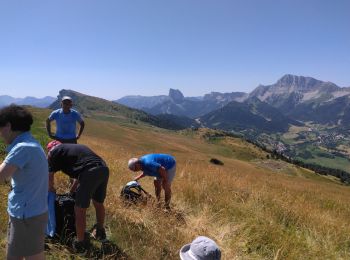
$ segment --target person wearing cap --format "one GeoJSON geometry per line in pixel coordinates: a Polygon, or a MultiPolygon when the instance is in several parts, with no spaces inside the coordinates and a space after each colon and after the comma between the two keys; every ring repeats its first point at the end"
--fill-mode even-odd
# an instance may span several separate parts
{"type": "Polygon", "coordinates": [[[92,236],[96,239],[102,241],[106,240],[106,235],[104,227],[105,213],[104,201],[106,197],[107,186],[109,177],[109,169],[103,159],[86,146],[79,144],[63,144],[56,140],[48,143],[47,147],[48,153],[49,179],[49,191],[55,191],[54,182],[54,172],[61,171],[75,180],[70,189],[70,193],[75,192],[75,206],[76,228],[77,239],[73,242],[73,247],[77,253],[83,253],[89,248],[89,239],[85,237],[86,221],[86,211],[89,206],[92,199],[96,214],[96,223],[93,228],[92,236]]]}
{"type": "Polygon", "coordinates": [[[161,191],[162,187],[164,189],[165,197],[165,205],[168,210],[170,206],[171,194],[171,184],[175,176],[176,172],[176,161],[174,157],[170,155],[166,154],[148,154],[138,158],[131,158],[128,162],[128,168],[132,171],[136,172],[141,171],[143,172],[133,179],[137,181],[145,176],[150,176],[154,177],[154,181],[155,193],[158,203],[160,201],[161,191]]]}
{"type": "Polygon", "coordinates": [[[48,166],[45,153],[38,141],[31,135],[30,129],[33,122],[33,118],[30,112],[22,106],[12,105],[0,109],[0,138],[8,145],[6,149],[7,155],[0,166],[0,182],[6,182],[11,179],[11,190],[8,196],[8,206],[7,211],[9,215],[7,238],[7,259],[44,259],[44,242],[48,216],[47,214],[48,208],[47,204],[48,190],[48,166]]]}
{"type": "Polygon", "coordinates": [[[68,96],[63,96],[61,102],[61,108],[56,110],[52,112],[46,121],[46,127],[49,137],[55,140],[57,140],[63,143],[76,143],[82,134],[85,126],[85,124],[79,112],[71,108],[73,104],[72,98],[68,96]],[[56,122],[56,133],[52,135],[51,128],[51,124],[52,120],[56,122]],[[80,126],[79,131],[77,136],[76,132],[76,125],[78,122],[80,126]]]}
{"type": "Polygon", "coordinates": [[[180,252],[179,252],[181,260],[220,260],[221,258],[221,252],[215,241],[205,236],[198,236],[197,238],[192,241],[192,243],[184,245],[180,250],[180,252]]]}

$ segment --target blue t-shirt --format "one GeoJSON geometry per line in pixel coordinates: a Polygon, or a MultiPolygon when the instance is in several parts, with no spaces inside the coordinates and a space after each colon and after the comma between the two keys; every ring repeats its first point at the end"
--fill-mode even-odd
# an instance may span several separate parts
{"type": "Polygon", "coordinates": [[[4,161],[5,164],[17,166],[18,170],[12,175],[11,180],[12,189],[8,197],[8,208],[7,210],[10,216],[23,219],[37,216],[46,212],[48,207],[47,205],[48,191],[48,165],[45,153],[41,146],[33,137],[29,132],[24,132],[15,138],[15,139],[6,149],[8,153],[4,161]]]}
{"type": "Polygon", "coordinates": [[[56,122],[56,132],[55,136],[58,138],[63,139],[72,139],[76,138],[76,122],[80,122],[79,123],[83,121],[81,116],[80,113],[73,109],[71,109],[69,113],[65,113],[64,114],[63,109],[57,109],[50,114],[49,118],[50,122],[51,120],[55,120],[56,122]]]}
{"type": "Polygon", "coordinates": [[[174,167],[176,163],[175,159],[171,155],[165,154],[150,154],[140,157],[140,159],[142,170],[145,175],[149,176],[160,177],[159,170],[159,169],[162,165],[166,170],[168,170],[174,167]]]}

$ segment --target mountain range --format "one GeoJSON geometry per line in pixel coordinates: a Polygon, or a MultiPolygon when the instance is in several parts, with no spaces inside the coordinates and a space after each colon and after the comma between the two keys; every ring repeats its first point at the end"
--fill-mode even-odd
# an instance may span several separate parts
{"type": "Polygon", "coordinates": [[[164,114],[169,114],[179,116],[185,116],[194,119],[199,119],[204,125],[226,129],[224,130],[245,127],[255,127],[279,131],[286,128],[285,123],[290,124],[298,124],[309,121],[316,123],[332,125],[342,127],[350,127],[350,87],[340,87],[333,83],[321,81],[310,77],[298,76],[287,74],[278,80],[275,84],[269,85],[260,85],[250,93],[239,92],[225,93],[212,92],[201,97],[184,97],[182,93],[178,90],[170,89],[168,96],[155,96],[151,97],[137,96],[127,96],[115,101],[124,105],[141,109],[148,113],[155,115],[164,114]],[[267,110],[274,112],[268,116],[263,113],[267,110]],[[233,115],[231,114],[239,111],[239,115],[233,115]],[[257,103],[258,99],[261,103],[257,103]]]}
{"type": "Polygon", "coordinates": [[[48,96],[42,98],[30,97],[20,98],[16,98],[6,95],[1,95],[0,98],[0,107],[3,107],[12,104],[24,105],[28,105],[38,107],[44,108],[47,107],[56,100],[56,98],[48,96]]]}
{"type": "Polygon", "coordinates": [[[203,115],[219,108],[227,104],[232,101],[243,101],[248,95],[248,94],[241,92],[224,93],[214,92],[207,94],[202,97],[184,97],[180,90],[170,89],[168,95],[148,97],[140,96],[127,96],[113,102],[116,102],[131,107],[141,109],[153,115],[164,114],[169,114],[194,118],[203,115]]]}
{"type": "Polygon", "coordinates": [[[311,121],[315,123],[349,127],[350,123],[350,106],[350,88],[346,87],[342,88],[330,82],[324,82],[310,77],[306,77],[289,75],[285,75],[274,84],[266,86],[260,85],[255,90],[250,93],[248,98],[255,97],[278,109],[284,114],[296,120],[303,121],[311,121]]]}
{"type": "Polygon", "coordinates": [[[53,97],[35,98],[36,97],[16,98],[8,96],[0,96],[0,107],[13,103],[24,105],[55,108],[59,107],[59,99],[62,93],[80,97],[80,101],[76,104],[81,112],[88,114],[95,110],[114,111],[118,110],[123,111],[127,114],[136,114],[141,118],[149,120],[158,119],[164,120],[169,124],[173,124],[175,129],[192,126],[204,126],[226,130],[255,129],[270,132],[284,132],[290,125],[300,125],[309,122],[348,129],[350,125],[350,87],[340,87],[333,83],[321,81],[310,77],[298,76],[287,74],[271,85],[258,85],[251,93],[237,92],[226,93],[212,92],[203,96],[191,97],[184,97],[180,90],[170,89],[168,95],[148,96],[127,96],[112,102],[104,100],[109,105],[105,104],[101,107],[93,105],[85,95],[77,92],[66,90],[61,91],[57,99],[53,97]]]}

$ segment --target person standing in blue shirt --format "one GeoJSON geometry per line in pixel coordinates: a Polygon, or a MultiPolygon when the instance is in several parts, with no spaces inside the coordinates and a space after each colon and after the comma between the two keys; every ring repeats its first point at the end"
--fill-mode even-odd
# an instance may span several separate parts
{"type": "Polygon", "coordinates": [[[154,178],[155,195],[160,202],[161,190],[163,187],[165,194],[165,206],[168,210],[170,208],[171,192],[171,184],[175,176],[176,172],[176,161],[174,157],[170,155],[166,154],[148,154],[138,158],[131,158],[128,162],[128,168],[132,171],[136,172],[141,171],[143,172],[133,179],[137,181],[145,176],[153,176],[154,178]]]}
{"type": "Polygon", "coordinates": [[[8,196],[8,208],[9,220],[7,242],[7,259],[20,259],[27,258],[39,260],[40,259],[45,259],[44,252],[44,244],[45,232],[47,224],[47,212],[48,208],[47,204],[48,190],[48,165],[45,153],[41,146],[33,137],[29,131],[33,121],[32,114],[22,106],[11,105],[0,110],[0,136],[8,146],[6,150],[8,153],[5,159],[0,166],[0,181],[3,182],[11,179],[11,183],[12,189],[8,196]]]}
{"type": "Polygon", "coordinates": [[[64,96],[61,101],[61,109],[56,110],[51,113],[46,122],[46,128],[49,136],[53,139],[61,142],[62,143],[77,143],[77,141],[80,137],[84,130],[85,124],[79,112],[73,109],[72,110],[73,103],[72,98],[68,96],[64,96]],[[52,135],[51,128],[51,124],[52,120],[56,122],[56,133],[52,135]],[[76,123],[79,123],[80,126],[79,131],[77,136],[76,132],[76,123]]]}

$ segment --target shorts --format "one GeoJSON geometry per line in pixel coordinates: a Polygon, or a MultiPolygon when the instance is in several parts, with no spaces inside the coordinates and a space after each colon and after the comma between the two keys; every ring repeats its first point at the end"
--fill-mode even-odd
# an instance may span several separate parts
{"type": "Polygon", "coordinates": [[[8,256],[15,257],[26,256],[30,256],[38,254],[44,251],[44,245],[46,226],[47,228],[48,213],[46,212],[43,214],[25,219],[21,219],[10,216],[8,225],[7,244],[7,252],[8,256]]]}
{"type": "Polygon", "coordinates": [[[86,170],[79,175],[79,183],[78,187],[76,191],[75,200],[75,206],[82,208],[88,208],[90,204],[91,199],[99,203],[103,203],[106,197],[107,187],[109,176],[109,168],[105,166],[96,166],[86,170]]]}
{"type": "MultiPolygon", "coordinates": [[[[176,172],[176,163],[171,169],[167,170],[168,183],[169,182],[170,184],[173,180],[175,176],[176,172]]],[[[154,180],[160,180],[163,178],[159,177],[155,177],[154,180]]]]}

